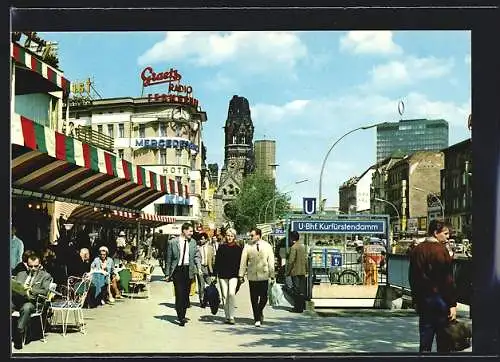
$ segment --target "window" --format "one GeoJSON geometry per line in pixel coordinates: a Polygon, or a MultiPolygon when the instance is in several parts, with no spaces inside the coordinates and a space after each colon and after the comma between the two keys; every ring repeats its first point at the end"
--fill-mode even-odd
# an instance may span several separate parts
{"type": "Polygon", "coordinates": [[[141,124],[140,126],[139,124],[139,138],[145,138],[145,125],[141,124]]]}
{"type": "Polygon", "coordinates": [[[191,157],[191,170],[196,170],[196,156],[192,156],[194,157],[191,157]]]}
{"type": "Polygon", "coordinates": [[[107,126],[108,132],[108,136],[112,138],[114,138],[114,125],[112,124],[108,124],[107,126]]]}
{"type": "Polygon", "coordinates": [[[191,194],[195,194],[196,192],[196,182],[193,180],[191,180],[190,183],[190,188],[189,193],[191,194]]]}
{"type": "Polygon", "coordinates": [[[119,149],[118,152],[118,157],[121,159],[125,158],[124,157],[124,151],[123,149],[119,149]]]}
{"type": "Polygon", "coordinates": [[[167,162],[167,158],[166,149],[160,149],[160,164],[166,164],[167,162]]]}
{"type": "Polygon", "coordinates": [[[118,137],[121,138],[125,138],[124,128],[124,124],[122,123],[121,122],[118,126],[119,133],[118,137]]]}
{"type": "Polygon", "coordinates": [[[103,133],[103,126],[102,125],[98,125],[97,127],[97,131],[100,133],[103,133]]]}
{"type": "Polygon", "coordinates": [[[162,137],[166,136],[166,124],[164,123],[160,123],[159,126],[159,136],[162,137]]]}
{"type": "Polygon", "coordinates": [[[182,125],[180,123],[176,123],[175,126],[175,134],[177,137],[181,137],[182,135],[182,125]]]}
{"type": "Polygon", "coordinates": [[[176,149],[176,164],[179,165],[181,164],[182,158],[182,150],[180,149],[176,149]]]}

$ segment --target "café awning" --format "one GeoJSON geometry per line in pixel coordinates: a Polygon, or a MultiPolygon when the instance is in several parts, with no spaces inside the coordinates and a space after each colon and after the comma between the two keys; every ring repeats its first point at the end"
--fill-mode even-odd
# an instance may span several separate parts
{"type": "Polygon", "coordinates": [[[65,97],[69,95],[70,91],[70,81],[65,78],[62,74],[62,72],[47,64],[40,59],[34,54],[18,44],[11,41],[11,58],[18,64],[38,74],[54,84],[63,91],[65,97]]]}
{"type": "Polygon", "coordinates": [[[12,165],[12,188],[31,191],[60,198],[66,198],[72,202],[88,202],[92,205],[96,204],[114,209],[139,212],[142,208],[168,193],[186,197],[186,186],[127,161],[119,158],[115,155],[55,131],[16,114],[11,121],[12,165]]]}
{"type": "Polygon", "coordinates": [[[149,214],[114,210],[90,206],[79,206],[72,211],[67,220],[68,223],[109,223],[118,224],[123,226],[136,227],[138,223],[147,227],[156,227],[176,222],[176,217],[149,214]]]}

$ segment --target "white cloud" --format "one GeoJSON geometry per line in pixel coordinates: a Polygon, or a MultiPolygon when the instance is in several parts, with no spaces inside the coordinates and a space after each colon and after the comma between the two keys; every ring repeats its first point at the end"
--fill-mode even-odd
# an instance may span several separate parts
{"type": "Polygon", "coordinates": [[[433,57],[421,58],[413,57],[409,57],[403,60],[396,60],[380,65],[374,66],[370,72],[371,79],[368,83],[363,85],[362,88],[372,90],[374,87],[378,89],[383,88],[391,88],[406,85],[414,84],[420,81],[428,79],[439,78],[449,74],[454,66],[454,61],[452,58],[446,59],[441,59],[433,57]]]}
{"type": "Polygon", "coordinates": [[[214,91],[218,91],[230,89],[234,92],[237,93],[238,91],[238,87],[237,83],[234,78],[229,78],[231,77],[226,76],[220,72],[218,72],[208,81],[204,84],[209,90],[214,91]]]}
{"type": "Polygon", "coordinates": [[[233,32],[191,32],[173,31],[166,33],[165,39],[157,43],[138,58],[138,63],[142,65],[161,62],[171,62],[185,60],[197,66],[210,67],[216,66],[231,62],[238,62],[238,66],[246,71],[260,71],[272,68],[291,68],[301,59],[307,57],[307,48],[296,33],[290,32],[239,31],[233,32]]]}
{"type": "Polygon", "coordinates": [[[471,98],[461,104],[449,101],[430,100],[425,95],[417,93],[411,93],[406,97],[405,104],[405,111],[404,118],[428,118],[432,119],[441,118],[449,122],[451,127],[463,128],[465,134],[468,116],[471,111],[471,98]]]}
{"type": "MultiPolygon", "coordinates": [[[[362,126],[386,121],[395,122],[399,120],[398,105],[401,98],[405,103],[404,119],[419,118],[442,118],[446,120],[453,126],[461,127],[466,121],[471,108],[470,99],[462,104],[451,101],[443,101],[429,98],[424,94],[412,92],[400,98],[391,98],[377,94],[353,93],[340,96],[307,100],[296,100],[283,105],[258,104],[251,107],[254,124],[256,128],[260,127],[273,128],[278,132],[299,136],[316,136],[320,138],[334,139],[351,129],[362,126]],[[286,121],[287,127],[282,126],[286,121]]],[[[273,134],[271,129],[269,134],[273,134]]]]}
{"type": "Polygon", "coordinates": [[[282,121],[286,118],[292,117],[303,112],[306,108],[306,107],[310,102],[310,100],[302,100],[294,100],[283,105],[258,104],[251,106],[252,118],[255,124],[257,123],[262,124],[273,123],[282,121]]]}
{"type": "Polygon", "coordinates": [[[347,52],[357,54],[402,54],[404,50],[393,41],[393,33],[390,31],[350,31],[340,39],[340,50],[343,52],[347,52]]]}

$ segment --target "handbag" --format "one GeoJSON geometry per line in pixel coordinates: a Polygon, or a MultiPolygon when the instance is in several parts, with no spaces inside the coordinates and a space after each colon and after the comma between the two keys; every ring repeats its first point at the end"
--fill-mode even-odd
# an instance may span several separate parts
{"type": "Polygon", "coordinates": [[[442,330],[444,343],[446,343],[450,352],[457,352],[465,350],[471,346],[472,330],[470,324],[465,323],[457,320],[455,320],[448,323],[442,330]]]}

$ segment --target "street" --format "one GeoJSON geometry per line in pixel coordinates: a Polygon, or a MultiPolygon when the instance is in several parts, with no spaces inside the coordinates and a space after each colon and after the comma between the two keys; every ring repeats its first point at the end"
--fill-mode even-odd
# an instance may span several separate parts
{"type": "Polygon", "coordinates": [[[192,307],[188,309],[187,316],[190,320],[185,327],[179,327],[176,322],[172,284],[162,281],[163,275],[160,268],[156,268],[151,283],[151,299],[118,299],[115,305],[83,310],[87,326],[87,335],[71,331],[64,337],[56,331],[47,333],[47,342],[33,341],[19,351],[14,350],[14,354],[37,353],[71,354],[102,353],[180,353],[313,352],[332,352],[339,353],[362,352],[402,352],[413,353],[418,350],[417,318],[412,311],[360,310],[337,310],[328,312],[295,314],[282,307],[274,308],[267,306],[264,313],[265,317],[262,328],[256,328],[253,323],[247,282],[243,286],[237,295],[236,326],[223,324],[224,314],[222,308],[214,317],[208,308],[200,309],[197,295],[191,297],[192,307]]]}

